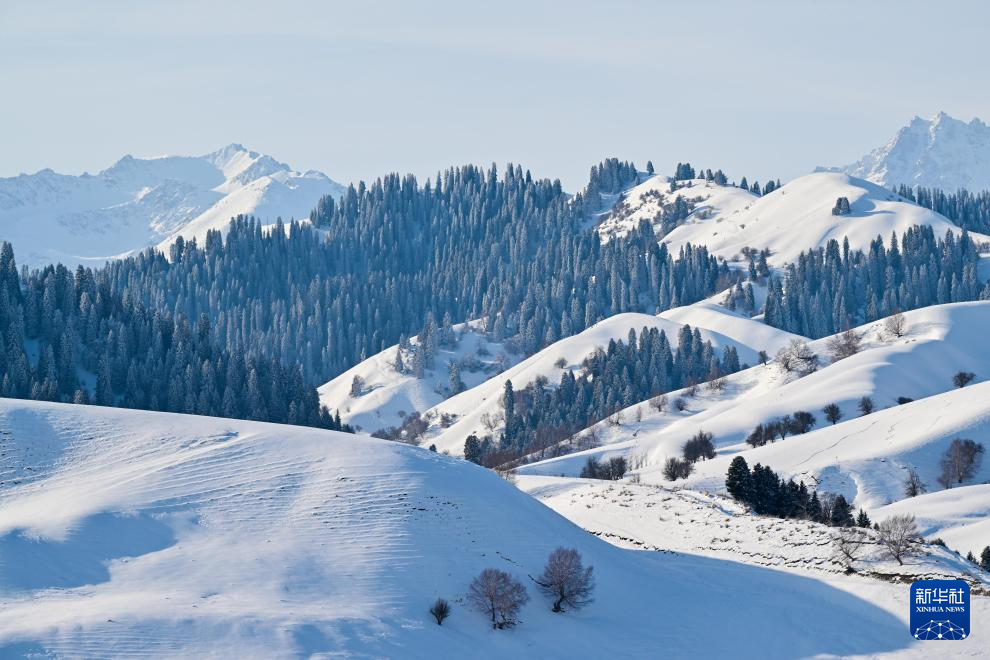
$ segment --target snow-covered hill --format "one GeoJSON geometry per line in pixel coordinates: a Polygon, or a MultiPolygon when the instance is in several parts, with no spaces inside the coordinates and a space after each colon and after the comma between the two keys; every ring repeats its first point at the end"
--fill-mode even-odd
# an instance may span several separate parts
{"type": "Polygon", "coordinates": [[[484,435],[493,431],[485,425],[485,418],[497,418],[505,382],[510,379],[514,389],[521,389],[539,377],[545,377],[550,384],[559,383],[564,370],[579,371],[583,360],[597,349],[606,347],[611,339],[626,341],[630,330],[640,331],[645,327],[664,331],[672,347],[676,349],[679,330],[686,324],[697,327],[703,340],[708,341],[717,349],[727,346],[735,347],[742,363],[756,364],[758,351],[784,345],[793,335],[736,314],[705,301],[697,306],[688,306],[677,312],[671,311],[659,316],[634,313],[619,314],[604,320],[576,335],[558,341],[509,369],[473,388],[450,398],[429,411],[432,416],[439,419],[444,413],[456,420],[446,428],[436,424],[430,431],[429,442],[436,444],[438,448],[456,454],[462,453],[465,439],[470,434],[484,435]]]}
{"type": "Polygon", "coordinates": [[[938,485],[931,483],[932,491],[912,498],[907,498],[875,510],[874,515],[881,517],[906,514],[916,516],[921,531],[927,538],[941,538],[950,547],[962,553],[972,552],[975,557],[979,557],[982,549],[990,545],[990,482],[938,491],[938,485]]]}
{"type": "Polygon", "coordinates": [[[687,223],[710,221],[718,223],[743,211],[758,198],[755,194],[738,187],[718,184],[704,179],[677,182],[676,190],[672,191],[667,177],[656,175],[622,193],[610,210],[602,215],[597,228],[604,241],[614,236],[623,236],[636,227],[642,219],[650,222],[658,234],[662,234],[661,221],[665,213],[669,212],[676,200],[681,199],[690,210],[687,223]]]}
{"type": "MultiPolygon", "coordinates": [[[[906,313],[907,333],[899,339],[886,335],[881,321],[855,330],[864,340],[863,351],[802,378],[786,374],[772,363],[728,376],[724,390],[714,391],[701,387],[693,397],[682,391],[668,394],[669,401],[682,397],[687,406],[680,412],[671,402],[663,412],[641,403],[642,420],[634,423],[632,410],[626,411],[622,428],[601,424],[597,434],[604,447],[524,466],[520,472],[550,475],[576,475],[589,454],[604,457],[620,454],[630,457],[645,481],[662,482],[661,467],[667,457],[679,455],[682,444],[701,430],[712,433],[720,455],[713,460],[697,463],[695,474],[685,483],[708,490],[722,490],[728,462],[740,452],[751,465],[759,461],[784,475],[817,483],[825,490],[843,494],[850,501],[869,510],[903,499],[903,483],[909,468],[915,468],[930,488],[936,485],[939,458],[955,437],[969,438],[986,443],[990,440],[990,361],[980,329],[990,324],[990,301],[930,307],[906,313]],[[753,449],[744,441],[755,426],[800,410],[812,412],[818,420],[814,431],[753,449]],[[955,390],[951,376],[962,370],[975,372],[976,384],[955,390]],[[842,421],[832,427],[824,418],[822,407],[835,402],[843,413],[842,421]],[[857,408],[861,397],[871,397],[878,411],[862,417],[857,408]],[[898,406],[901,396],[915,401],[898,406]]],[[[990,479],[990,461],[984,465],[972,483],[990,479]]],[[[828,338],[809,344],[825,358],[828,338]]]]}
{"type": "Polygon", "coordinates": [[[704,245],[712,252],[731,261],[737,260],[745,247],[770,250],[769,262],[777,267],[795,261],[801,253],[811,248],[824,247],[831,238],[841,243],[847,237],[852,249],[868,249],[870,242],[880,235],[887,241],[893,231],[899,236],[914,225],[931,225],[938,237],[949,231],[960,232],[959,228],[943,216],[915,204],[875,184],[838,173],[820,172],[800,177],[767,194],[741,206],[736,205],[739,195],[733,197],[733,205],[725,205],[723,211],[706,218],[695,214],[662,239],[675,254],[684,244],[704,245]],[[851,211],[849,215],[835,215],[831,212],[840,196],[848,199],[851,211]]]}
{"type": "MultiPolygon", "coordinates": [[[[727,496],[688,489],[584,479],[538,476],[520,476],[517,483],[522,489],[597,536],[621,547],[686,552],[778,568],[793,568],[834,574],[845,572],[847,563],[835,551],[836,529],[806,520],[756,516],[727,496]]],[[[903,566],[887,556],[871,534],[869,548],[854,562],[853,567],[859,575],[908,582],[918,579],[953,579],[962,576],[984,593],[990,593],[990,575],[951,550],[935,545],[926,546],[921,554],[910,557],[903,566]]],[[[896,513],[913,513],[906,510],[896,512],[891,508],[876,511],[874,519],[880,521],[896,513]]],[[[923,524],[922,536],[930,541],[935,538],[923,524]]]]}
{"type": "Polygon", "coordinates": [[[464,388],[470,389],[519,362],[521,355],[505,345],[486,341],[482,330],[475,324],[464,324],[454,327],[456,345],[438,348],[434,369],[425,369],[422,379],[412,373],[412,354],[418,347],[417,337],[410,340],[410,348],[401,350],[404,370],[400,373],[396,368],[399,345],[394,345],[358,364],[318,389],[322,403],[334,410],[338,410],[343,421],[366,433],[401,426],[411,412],[422,413],[437,405],[452,395],[448,364],[453,361],[457,363],[464,388]],[[356,376],[363,385],[356,391],[352,391],[356,376]]]}
{"type": "Polygon", "coordinates": [[[953,192],[961,187],[974,191],[990,189],[990,127],[976,117],[968,123],[951,117],[942,111],[930,119],[916,117],[906,126],[902,127],[890,141],[874,150],[856,162],[841,168],[846,173],[888,187],[899,185],[934,187],[953,192]]]}
{"type": "MultiPolygon", "coordinates": [[[[544,658],[651,657],[660,649],[672,657],[777,658],[888,654],[920,657],[927,650],[905,633],[904,587],[859,578],[777,570],[704,556],[622,550],[593,537],[488,471],[451,457],[389,442],[289,426],[94,407],[0,400],[0,599],[0,656],[91,658],[124,657],[273,658],[321,656],[431,658],[442,657],[540,657],[544,658]],[[549,551],[558,546],[576,547],[595,569],[596,601],[582,611],[554,614],[526,576],[538,572],[549,551]],[[532,595],[515,630],[496,631],[463,601],[470,578],[489,565],[508,571],[526,582],[532,595]],[[441,628],[431,621],[426,609],[440,595],[453,602],[453,615],[441,628]]],[[[986,602],[975,599],[974,620],[987,620],[986,602]]],[[[953,646],[955,652],[973,652],[969,641],[953,646]]]]}
{"type": "Polygon", "coordinates": [[[0,240],[13,242],[20,262],[35,265],[59,261],[70,264],[90,262],[95,263],[155,245],[166,247],[178,236],[203,240],[208,229],[224,229],[232,216],[251,213],[266,221],[304,219],[322,195],[341,195],[342,187],[318,171],[300,173],[269,157],[234,144],[201,157],[173,156],[143,159],[126,156],[99,174],[64,175],[48,170],[0,180],[0,240]]]}

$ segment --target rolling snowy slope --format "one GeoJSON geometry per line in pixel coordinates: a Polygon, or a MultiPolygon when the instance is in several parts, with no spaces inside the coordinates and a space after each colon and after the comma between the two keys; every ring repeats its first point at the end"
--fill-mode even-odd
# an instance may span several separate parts
{"type": "Polygon", "coordinates": [[[358,364],[318,389],[322,404],[339,411],[342,420],[360,430],[372,432],[385,428],[400,426],[408,413],[425,411],[439,404],[451,395],[448,365],[451,360],[460,364],[460,378],[466,388],[474,387],[518,362],[521,356],[500,343],[490,343],[485,340],[483,332],[470,324],[455,326],[456,346],[438,348],[434,369],[425,369],[423,378],[417,378],[411,371],[412,352],[418,345],[417,338],[410,339],[411,349],[402,351],[405,369],[401,374],[396,369],[396,357],[399,347],[394,345],[358,364]],[[364,385],[356,395],[351,392],[355,377],[360,378],[364,385]]]}
{"type": "Polygon", "coordinates": [[[952,548],[964,554],[971,551],[978,559],[982,550],[990,544],[990,482],[941,490],[937,484],[931,483],[932,492],[899,501],[875,510],[875,515],[882,517],[905,514],[916,516],[921,531],[929,538],[941,538],[952,548]]]}
{"type": "Polygon", "coordinates": [[[457,419],[447,428],[433,427],[428,441],[454,454],[462,454],[465,437],[473,433],[481,435],[489,432],[482,421],[486,415],[497,415],[505,382],[510,379],[515,389],[521,389],[539,377],[545,377],[551,384],[558,384],[564,370],[580,371],[582,360],[599,348],[605,348],[610,340],[627,340],[630,329],[640,333],[644,327],[662,329],[675,349],[678,332],[685,323],[696,321],[703,340],[710,341],[716,350],[731,345],[737,349],[741,362],[753,364],[757,362],[757,354],[764,346],[784,344],[791,335],[725,310],[736,322],[727,324],[718,312],[702,307],[696,309],[688,305],[675,321],[661,316],[633,313],[619,314],[604,320],[576,335],[558,341],[502,373],[435,406],[430,412],[438,417],[445,413],[457,419]],[[705,322],[716,324],[717,329],[710,329],[705,322]]]}
{"type": "MultiPolygon", "coordinates": [[[[708,557],[623,550],[594,538],[488,471],[456,459],[399,444],[317,430],[230,420],[0,399],[1,482],[0,497],[0,656],[282,658],[320,654],[350,657],[555,657],[650,658],[661,648],[670,657],[788,658],[824,655],[920,655],[925,651],[907,635],[893,587],[768,569],[708,557]],[[468,583],[483,567],[496,566],[522,578],[539,570],[548,552],[559,545],[577,547],[596,572],[596,601],[581,612],[551,613],[548,601],[534,592],[515,630],[495,631],[463,602],[468,583]],[[425,611],[438,595],[451,599],[454,615],[440,628],[425,611]]],[[[984,620],[986,607],[980,600],[974,616],[984,620]]]]}
{"type": "MultiPolygon", "coordinates": [[[[784,569],[797,569],[835,574],[845,572],[846,563],[835,551],[833,539],[838,530],[809,520],[756,516],[727,496],[685,489],[584,479],[537,476],[519,476],[518,483],[521,488],[582,527],[620,547],[686,552],[784,569]]],[[[909,582],[919,579],[952,579],[963,577],[984,594],[990,594],[990,575],[950,550],[931,544],[901,565],[884,553],[875,536],[871,534],[869,548],[853,563],[858,575],[909,582]]],[[[878,510],[874,520],[885,520],[893,511],[878,510]]],[[[929,540],[935,537],[924,533],[929,540]]]]}
{"type": "MultiPolygon", "coordinates": [[[[623,427],[597,426],[603,447],[526,466],[519,470],[531,474],[576,475],[589,454],[605,457],[621,453],[644,465],[640,474],[645,481],[660,482],[662,462],[669,456],[679,455],[682,444],[701,430],[712,433],[720,456],[697,464],[695,474],[686,483],[709,490],[722,490],[729,461],[740,452],[751,465],[758,461],[785,475],[820,483],[824,489],[845,495],[849,501],[870,510],[901,499],[907,468],[915,468],[931,487],[936,483],[939,457],[955,436],[986,442],[990,433],[990,382],[990,357],[983,348],[982,330],[990,321],[990,301],[930,307],[906,313],[907,334],[899,340],[882,334],[880,321],[856,330],[865,339],[863,351],[802,378],[786,374],[773,364],[755,367],[727,377],[725,390],[713,392],[702,386],[693,398],[680,391],[667,395],[670,401],[682,396],[687,408],[678,412],[672,404],[661,413],[642,403],[642,421],[637,423],[632,409],[625,411],[623,427]],[[754,449],[744,443],[754,426],[800,410],[811,411],[819,422],[812,432],[754,449]],[[961,369],[976,373],[976,384],[960,390],[953,389],[952,376],[961,369]],[[838,404],[844,417],[837,425],[829,426],[820,409],[829,402],[838,404]],[[862,418],[856,407],[863,396],[872,397],[879,411],[862,418]],[[899,396],[917,400],[898,406],[899,396]]],[[[821,355],[826,355],[827,338],[810,344],[821,355]]],[[[989,462],[974,482],[990,478],[989,462]]]]}
{"type": "Polygon", "coordinates": [[[298,173],[272,158],[234,144],[200,157],[173,156],[145,159],[126,156],[111,167],[95,175],[67,176],[48,170],[0,180],[0,239],[12,242],[22,263],[37,265],[58,261],[69,264],[96,262],[160,244],[165,247],[178,236],[202,240],[209,229],[222,229],[237,214],[253,214],[272,223],[278,217],[304,219],[322,195],[341,195],[343,188],[319,172],[298,173]]]}
{"type": "Polygon", "coordinates": [[[679,188],[672,193],[667,177],[656,175],[624,192],[610,211],[602,216],[597,229],[603,240],[616,236],[625,236],[643,220],[649,221],[660,235],[660,222],[664,210],[670,208],[679,197],[692,207],[687,223],[712,221],[718,223],[742,212],[758,198],[755,194],[735,186],[723,186],[704,179],[677,182],[679,188]]]}
{"type": "Polygon", "coordinates": [[[914,225],[932,226],[938,237],[948,231],[961,232],[959,228],[943,216],[910,202],[875,184],[838,173],[820,172],[800,177],[728,214],[704,218],[693,216],[662,239],[674,253],[685,244],[705,245],[712,252],[729,260],[737,260],[744,247],[771,250],[769,262],[777,267],[795,261],[801,252],[813,248],[824,247],[831,238],[841,243],[847,237],[852,249],[868,249],[870,242],[880,235],[887,241],[893,231],[899,236],[914,225]],[[847,197],[851,208],[850,215],[832,215],[838,197],[847,197]]]}
{"type": "Polygon", "coordinates": [[[967,124],[942,112],[927,120],[917,116],[887,143],[871,152],[858,161],[841,169],[849,174],[888,187],[900,185],[934,187],[953,192],[961,187],[974,191],[990,189],[990,127],[976,117],[967,124]]]}

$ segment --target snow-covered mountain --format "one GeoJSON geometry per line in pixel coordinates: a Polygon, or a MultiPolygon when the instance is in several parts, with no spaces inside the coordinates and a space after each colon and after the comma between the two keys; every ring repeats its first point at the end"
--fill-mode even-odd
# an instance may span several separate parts
{"type": "Polygon", "coordinates": [[[341,195],[342,187],[318,171],[298,172],[271,157],[234,144],[200,157],[172,156],[145,159],[126,156],[98,174],[62,175],[49,169],[0,180],[0,240],[13,242],[20,262],[35,265],[59,261],[69,264],[95,263],[153,246],[167,247],[178,236],[203,240],[209,229],[224,229],[232,216],[251,213],[266,221],[307,218],[321,195],[341,195]]]}
{"type": "MultiPolygon", "coordinates": [[[[149,412],[2,399],[0,403],[0,599],[0,657],[181,657],[214,658],[364,657],[579,658],[590,657],[639,658],[656,656],[657,648],[672,657],[772,658],[898,655],[922,657],[929,649],[906,634],[906,587],[874,579],[789,567],[781,570],[694,552],[645,552],[620,548],[592,536],[489,471],[460,460],[396,443],[299,427],[149,412]],[[582,610],[555,614],[527,576],[538,574],[550,551],[559,546],[576,548],[595,570],[595,601],[582,610]],[[516,629],[497,631],[465,599],[470,580],[487,566],[505,570],[524,582],[531,595],[516,629]],[[426,612],[437,597],[447,597],[454,611],[441,627],[426,612]],[[784,620],[766,625],[773,613],[786,613],[784,620]]],[[[935,547],[933,557],[912,565],[915,572],[944,573],[949,554],[935,547]]],[[[974,626],[990,623],[990,602],[974,598],[974,626]]],[[[977,635],[954,646],[957,653],[977,653],[977,635]]]]}
{"type": "Polygon", "coordinates": [[[888,187],[899,185],[934,187],[950,191],[963,187],[973,191],[990,189],[990,127],[976,117],[967,123],[940,112],[930,119],[916,117],[884,145],[875,149],[861,159],[840,169],[848,174],[888,187]]]}

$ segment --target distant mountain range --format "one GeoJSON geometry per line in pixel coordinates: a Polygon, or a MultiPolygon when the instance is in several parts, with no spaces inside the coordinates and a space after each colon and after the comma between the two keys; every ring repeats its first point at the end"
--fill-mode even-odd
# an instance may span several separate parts
{"type": "Polygon", "coordinates": [[[834,169],[888,187],[903,184],[911,186],[934,187],[952,191],[962,187],[974,191],[990,189],[990,128],[977,117],[967,123],[954,118],[942,111],[930,119],[915,118],[889,141],[852,164],[834,169]]]}
{"type": "Polygon", "coordinates": [[[298,172],[269,156],[252,151],[236,143],[199,157],[171,156],[144,159],[126,155],[111,167],[96,174],[62,175],[49,169],[0,180],[0,239],[13,242],[18,262],[36,265],[58,261],[69,264],[95,263],[157,245],[166,247],[179,236],[203,240],[209,229],[223,229],[234,215],[254,214],[266,222],[305,218],[322,195],[341,195],[343,187],[318,171],[298,172]]]}

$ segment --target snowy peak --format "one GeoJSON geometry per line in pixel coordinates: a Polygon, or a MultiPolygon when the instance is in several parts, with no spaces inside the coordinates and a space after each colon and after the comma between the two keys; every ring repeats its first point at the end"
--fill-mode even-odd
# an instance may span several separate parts
{"type": "Polygon", "coordinates": [[[232,216],[251,213],[265,222],[292,218],[305,219],[322,195],[340,195],[344,188],[319,171],[298,172],[271,156],[252,151],[239,144],[231,144],[203,156],[164,156],[145,159],[127,155],[97,174],[63,175],[49,169],[0,180],[0,240],[12,241],[19,262],[36,265],[57,261],[69,264],[96,263],[158,245],[164,249],[180,236],[202,240],[210,229],[224,230],[232,216]]]}
{"type": "Polygon", "coordinates": [[[894,138],[856,162],[840,169],[848,174],[889,187],[903,184],[913,186],[935,187],[953,191],[961,187],[973,190],[990,189],[990,127],[976,117],[968,123],[952,117],[944,112],[940,112],[930,119],[916,117],[906,126],[900,129],[894,138]]]}

